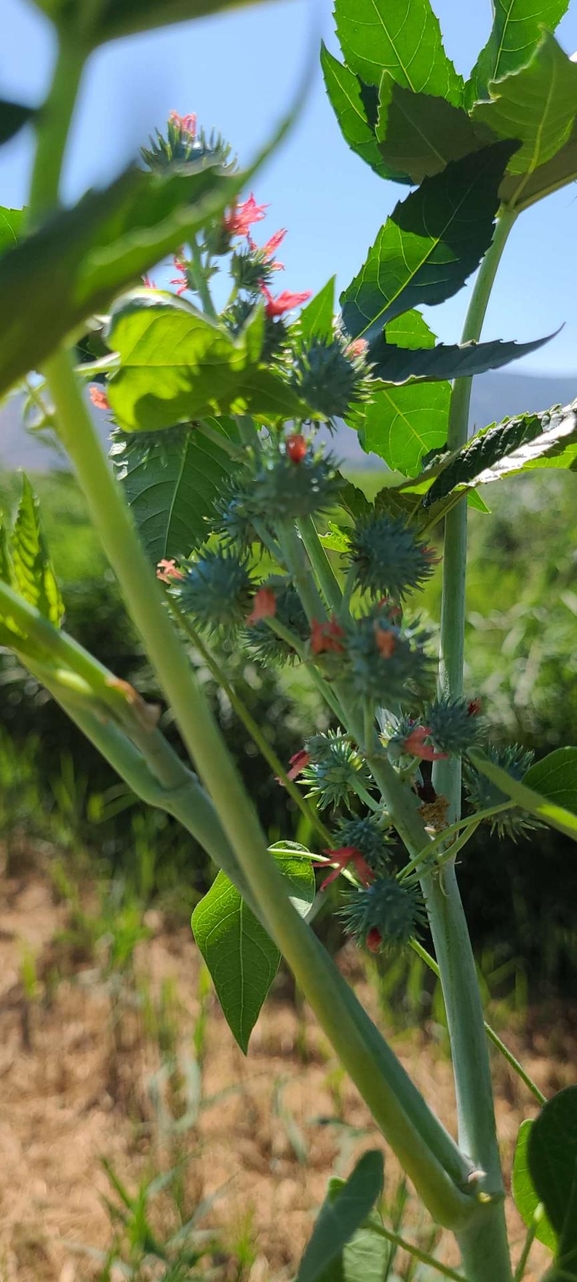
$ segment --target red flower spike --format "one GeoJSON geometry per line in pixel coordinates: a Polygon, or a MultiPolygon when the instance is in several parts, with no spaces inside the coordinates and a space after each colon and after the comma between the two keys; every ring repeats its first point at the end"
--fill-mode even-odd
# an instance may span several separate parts
{"type": "Polygon", "coordinates": [[[90,385],[89,392],[90,399],[95,408],[103,410],[109,410],[110,406],[108,398],[105,391],[99,386],[95,385],[90,385]]]}
{"type": "MultiPolygon", "coordinates": [[[[301,749],[290,758],[287,776],[289,780],[294,780],[306,767],[310,762],[310,755],[306,750],[301,749]]],[[[284,787],[284,780],[276,776],[276,782],[284,787]]]]}
{"type": "Polygon", "coordinates": [[[180,276],[171,280],[170,283],[177,286],[176,292],[177,296],[182,295],[189,288],[186,263],[182,258],[175,256],[173,260],[174,266],[179,271],[180,276]]]}
{"type": "Polygon", "coordinates": [[[326,652],[343,653],[345,648],[342,641],[345,635],[344,631],[333,617],[329,621],[321,622],[314,619],[311,622],[311,637],[310,644],[312,653],[316,655],[326,652]]]}
{"type": "Polygon", "coordinates": [[[251,225],[256,222],[261,221],[265,216],[267,205],[258,206],[252,193],[245,202],[236,205],[224,215],[224,229],[231,236],[247,236],[251,225]]]}
{"type": "Polygon", "coordinates": [[[420,759],[433,762],[437,760],[447,759],[448,754],[443,752],[437,752],[432,746],[424,741],[432,734],[430,728],[421,726],[416,726],[405,739],[403,745],[403,750],[420,759]]]}
{"type": "Polygon", "coordinates": [[[373,927],[368,931],[365,942],[367,947],[370,952],[375,954],[379,952],[382,946],[383,941],[381,933],[377,927],[373,927]]]}
{"type": "Polygon", "coordinates": [[[307,453],[308,445],[303,435],[299,433],[295,433],[287,438],[286,445],[286,454],[294,464],[299,464],[304,459],[307,453]]]}
{"type": "Polygon", "coordinates": [[[156,284],[147,273],[142,278],[143,285],[148,288],[152,289],[156,289],[156,284]]]}
{"type": "Polygon", "coordinates": [[[178,569],[174,559],[169,560],[164,558],[157,563],[156,575],[159,580],[165,583],[169,584],[174,580],[181,580],[185,578],[184,573],[178,569]]]}
{"type": "Polygon", "coordinates": [[[263,586],[257,591],[253,600],[253,607],[246,619],[246,623],[251,626],[266,618],[274,617],[276,613],[276,598],[274,590],[269,587],[263,586]]]}
{"type": "Polygon", "coordinates": [[[176,111],[171,111],[169,118],[169,122],[176,125],[182,132],[187,134],[193,139],[196,137],[197,117],[195,113],[191,113],[181,117],[176,111]]]}
{"type": "Polygon", "coordinates": [[[391,658],[396,648],[396,638],[394,633],[390,630],[385,630],[376,621],[374,629],[375,641],[381,657],[387,659],[391,658]]]}
{"type": "Polygon", "coordinates": [[[288,291],[284,291],[275,298],[272,295],[265,284],[261,282],[261,291],[266,299],[265,308],[266,315],[271,319],[281,316],[306,302],[311,296],[312,291],[308,291],[301,293],[291,293],[288,291]]]}
{"type": "Polygon", "coordinates": [[[476,698],[469,702],[467,712],[468,716],[475,716],[479,715],[482,711],[482,701],[480,698],[476,698]]]}
{"type": "Polygon", "coordinates": [[[333,867],[333,871],[329,875],[321,884],[320,888],[321,892],[330,884],[352,863],[359,878],[364,886],[369,886],[374,879],[374,875],[360,851],[355,846],[346,846],[333,850],[328,849],[321,852],[330,857],[330,862],[333,867]]]}

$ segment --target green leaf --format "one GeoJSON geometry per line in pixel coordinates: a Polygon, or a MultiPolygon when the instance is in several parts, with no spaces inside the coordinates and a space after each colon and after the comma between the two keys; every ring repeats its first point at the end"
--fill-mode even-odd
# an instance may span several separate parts
{"type": "Polygon", "coordinates": [[[557,1247],[557,1236],[549,1221],[543,1204],[535,1191],[528,1163],[528,1150],[529,1138],[533,1123],[530,1119],[521,1123],[518,1134],[514,1157],[512,1173],[512,1191],[515,1204],[527,1228],[535,1225],[536,1238],[555,1253],[557,1247]]]}
{"type": "Polygon", "coordinates": [[[27,477],[23,474],[22,495],[10,541],[10,550],[15,588],[25,600],[34,606],[55,626],[59,628],[64,612],[64,608],[40,523],[39,506],[27,477]]]}
{"type": "Polygon", "coordinates": [[[335,311],[335,289],[336,279],[334,275],[321,290],[301,310],[298,322],[299,329],[305,342],[309,343],[313,338],[331,339],[333,335],[333,327],[335,311]]]}
{"type": "Polygon", "coordinates": [[[0,254],[11,248],[17,243],[20,236],[23,222],[24,211],[20,209],[11,209],[0,207],[0,254]]]}
{"type": "Polygon", "coordinates": [[[0,145],[10,140],[37,113],[32,109],[0,98],[0,145]]]}
{"type": "MultiPolygon", "coordinates": [[[[224,873],[220,871],[209,891],[193,911],[191,923],[196,942],[210,972],[225,1017],[240,1048],[246,1054],[251,1033],[280,963],[280,953],[262,926],[224,873]]],[[[278,853],[275,859],[285,880],[292,902],[301,914],[305,915],[314,899],[315,877],[310,861],[299,854],[284,854],[278,853]]]]}
{"type": "Polygon", "coordinates": [[[264,313],[262,307],[256,308],[242,332],[235,338],[225,326],[215,322],[183,300],[149,291],[135,291],[120,302],[112,314],[106,341],[119,356],[119,367],[109,380],[107,388],[111,408],[120,427],[128,431],[154,431],[213,414],[250,412],[267,417],[302,415],[307,409],[292,390],[277,375],[258,364],[264,333],[264,313]]]}
{"type": "MultiPolygon", "coordinates": [[[[364,1223],[383,1190],[383,1157],[379,1151],[374,1150],[363,1154],[346,1183],[333,1186],[324,1202],[314,1227],[313,1233],[302,1258],[297,1276],[296,1282],[328,1282],[330,1266],[342,1255],[344,1249],[364,1223]]],[[[342,1271],[338,1276],[343,1277],[342,1271]]]]}
{"type": "Polygon", "coordinates": [[[557,154],[570,137],[577,113],[577,67],[549,33],[545,33],[531,61],[524,69],[488,86],[492,101],[478,103],[473,110],[473,120],[491,127],[496,135],[503,138],[517,138],[522,146],[511,158],[507,172],[520,176],[515,193],[511,199],[513,206],[522,198],[529,176],[557,154]]]}
{"type": "Polygon", "coordinates": [[[536,169],[526,180],[520,192],[518,176],[506,174],[500,189],[501,200],[506,203],[514,202],[518,211],[527,208],[538,200],[577,179],[577,124],[573,129],[568,141],[550,161],[536,169]]]}
{"type": "MultiPolygon", "coordinates": [[[[559,1265],[564,1254],[577,1251],[577,1086],[571,1086],[558,1093],[545,1105],[531,1127],[528,1144],[528,1164],[534,1187],[539,1198],[543,1203],[553,1229],[559,1237],[559,1265]]],[[[573,1255],[573,1269],[575,1266],[575,1255],[573,1255]]]]}
{"type": "Polygon", "coordinates": [[[550,341],[556,335],[550,335],[527,343],[508,342],[500,340],[479,343],[471,342],[461,345],[448,345],[440,344],[432,348],[406,350],[380,337],[371,342],[367,356],[372,365],[372,376],[376,379],[401,384],[412,378],[429,381],[450,380],[459,377],[471,377],[492,369],[497,369],[538,349],[550,341]]]}
{"type": "Polygon", "coordinates": [[[0,258],[0,395],[25,374],[42,363],[73,327],[90,315],[105,310],[116,295],[171,250],[176,249],[235,197],[242,184],[241,175],[227,176],[216,166],[198,164],[168,175],[133,169],[124,174],[108,189],[89,193],[73,208],[58,212],[37,232],[0,258]]]}
{"type": "Polygon", "coordinates": [[[383,458],[391,469],[409,477],[418,476],[423,455],[443,444],[447,438],[451,387],[446,381],[385,387],[378,391],[371,402],[361,406],[360,410],[346,419],[358,432],[363,448],[383,458]]]}
{"type": "Polygon", "coordinates": [[[551,801],[545,796],[526,786],[524,782],[516,781],[504,770],[497,766],[476,749],[470,749],[468,755],[477,769],[491,780],[505,795],[510,797],[518,805],[541,820],[546,824],[564,833],[577,842],[577,815],[551,801]]]}
{"type": "Polygon", "coordinates": [[[376,134],[381,163],[408,176],[412,184],[420,184],[423,178],[437,174],[450,162],[461,158],[495,141],[495,135],[482,121],[473,121],[465,110],[433,94],[415,93],[395,82],[389,74],[384,72],[379,91],[379,113],[376,134]]]}
{"type": "Polygon", "coordinates": [[[382,177],[400,182],[411,182],[407,175],[386,164],[376,139],[374,125],[367,112],[368,91],[371,87],[365,86],[348,66],[339,62],[326,48],[323,43],[321,51],[321,62],[327,95],[335,113],[344,139],[351,148],[382,177]]]}
{"type": "Polygon", "coordinates": [[[154,28],[204,17],[238,7],[247,0],[107,0],[92,7],[92,14],[86,14],[86,0],[34,0],[37,6],[70,35],[75,31],[88,49],[110,40],[154,28]]]}
{"type": "Polygon", "coordinates": [[[498,190],[508,161],[517,143],[499,142],[448,165],[440,174],[424,180],[420,188],[398,204],[378,236],[361,271],[341,296],[344,326],[353,337],[372,337],[386,322],[421,303],[440,303],[457,292],[478,264],[491,243],[499,201],[498,190]]]}
{"type": "Polygon", "coordinates": [[[222,493],[234,464],[229,454],[197,431],[178,428],[153,437],[153,442],[139,434],[122,437],[113,445],[111,453],[147,554],[155,565],[162,559],[186,556],[206,539],[209,530],[208,521],[214,514],[214,502],[222,493]]]}
{"type": "Polygon", "coordinates": [[[570,811],[577,814],[577,747],[568,746],[556,750],[530,767],[523,780],[525,785],[539,792],[550,800],[570,811]]]}
{"type": "Polygon", "coordinates": [[[336,28],[345,60],[349,67],[368,84],[379,85],[383,72],[388,72],[396,82],[413,91],[437,95],[455,103],[462,101],[463,81],[444,52],[439,23],[431,8],[429,0],[336,0],[335,8],[336,28]]]}
{"type": "Polygon", "coordinates": [[[552,466],[570,468],[577,454],[577,401],[571,405],[540,414],[532,414],[506,420],[502,424],[485,429],[472,438],[467,445],[444,460],[439,474],[423,500],[426,507],[444,497],[457,487],[486,484],[516,472],[540,466],[544,455],[552,456],[552,466]]]}
{"type": "Polygon", "coordinates": [[[480,54],[465,90],[468,105],[478,99],[487,98],[489,82],[499,80],[517,71],[528,63],[535,48],[542,38],[543,28],[553,32],[569,6],[569,0],[494,0],[494,19],[489,41],[480,54]]]}

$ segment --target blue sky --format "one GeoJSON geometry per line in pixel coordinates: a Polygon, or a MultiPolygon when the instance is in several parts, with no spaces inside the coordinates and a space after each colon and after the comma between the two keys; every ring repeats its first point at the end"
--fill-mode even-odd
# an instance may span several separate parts
{"type": "MultiPolygon", "coordinates": [[[[194,110],[205,127],[216,126],[230,141],[242,160],[249,160],[286,107],[295,88],[313,31],[321,34],[336,53],[330,0],[287,0],[125,39],[97,51],[87,67],[67,160],[66,196],[74,199],[86,186],[110,180],[172,108],[183,114],[194,110]]],[[[334,272],[344,287],[359,268],[383,221],[406,189],[381,181],[346,147],[325,96],[319,70],[305,107],[293,134],[253,182],[257,200],[270,203],[269,217],[259,230],[289,229],[281,256],[287,270],[278,278],[279,288],[318,290],[334,272]]],[[[512,232],[489,311],[483,336],[527,340],[551,332],[564,322],[564,331],[545,349],[510,368],[517,371],[577,374],[577,186],[570,186],[523,214],[512,232]]],[[[29,0],[2,0],[2,51],[0,65],[0,95],[38,103],[47,89],[54,50],[51,28],[29,0]]],[[[490,29],[490,0],[435,0],[448,52],[462,72],[467,72],[490,29]]],[[[31,138],[25,134],[0,151],[0,204],[14,207],[25,202],[31,155],[31,138]]],[[[428,313],[428,320],[443,341],[458,341],[468,290],[428,313]]],[[[573,1],[557,35],[568,53],[577,49],[577,0],[573,1]]]]}

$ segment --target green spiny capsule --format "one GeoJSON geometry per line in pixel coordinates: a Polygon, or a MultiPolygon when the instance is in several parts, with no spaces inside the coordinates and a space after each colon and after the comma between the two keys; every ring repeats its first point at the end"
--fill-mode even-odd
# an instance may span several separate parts
{"type": "MultiPolygon", "coordinates": [[[[291,581],[285,577],[278,576],[267,580],[267,585],[274,589],[276,601],[275,618],[299,638],[304,643],[309,636],[309,625],[298,594],[291,581]]],[[[297,655],[285,639],[277,635],[263,619],[247,629],[246,638],[255,657],[264,664],[294,662],[297,655]]]]}
{"type": "Polygon", "coordinates": [[[246,561],[230,551],[207,551],[189,568],[180,591],[180,598],[183,610],[192,614],[200,624],[210,629],[241,626],[249,612],[254,585],[246,561]]]}
{"type": "Polygon", "coordinates": [[[360,851],[372,871],[379,874],[387,870],[390,865],[390,857],[391,851],[390,842],[383,832],[375,816],[369,815],[359,818],[353,818],[340,822],[338,833],[339,846],[348,847],[354,847],[360,851]]]}
{"type": "Polygon", "coordinates": [[[436,560],[434,551],[417,538],[412,529],[400,519],[380,515],[362,524],[351,533],[349,554],[350,560],[356,571],[357,582],[361,588],[379,596],[389,594],[396,600],[402,600],[407,593],[420,588],[432,574],[436,560]]]}
{"type": "MultiPolygon", "coordinates": [[[[468,801],[475,811],[479,811],[500,805],[508,800],[507,796],[491,781],[472,767],[470,763],[465,762],[463,775],[468,801]]],[[[511,806],[511,808],[489,817],[490,830],[501,838],[507,837],[515,841],[520,837],[527,837],[533,830],[544,827],[538,819],[520,807],[511,806]]],[[[491,762],[507,772],[514,780],[521,781],[532,763],[535,753],[526,750],[517,744],[499,748],[494,745],[488,745],[486,752],[491,762]]]]}
{"type": "Polygon", "coordinates": [[[275,446],[262,459],[252,480],[251,491],[251,501],[254,513],[265,519],[289,519],[302,518],[324,511],[333,504],[343,483],[334,459],[315,450],[309,445],[298,453],[288,448],[296,438],[292,436],[281,447],[275,446]]]}
{"type": "Polygon", "coordinates": [[[374,952],[384,949],[398,949],[408,945],[426,919],[425,909],[418,887],[403,885],[393,877],[385,876],[377,879],[369,886],[359,890],[350,896],[340,913],[344,920],[347,931],[362,945],[374,952]]]}
{"type": "Polygon", "coordinates": [[[366,615],[354,620],[347,633],[347,653],[350,665],[351,681],[356,693],[385,705],[405,702],[408,698],[429,693],[433,671],[432,659],[424,647],[430,636],[424,629],[409,629],[391,624],[385,612],[378,607],[366,615]]]}
{"type": "Polygon", "coordinates": [[[476,710],[477,705],[461,698],[447,698],[436,700],[426,706],[423,716],[423,722],[427,726],[435,746],[443,752],[457,754],[465,751],[479,741],[483,734],[484,724],[479,720],[476,710]]]}
{"type": "Polygon", "coordinates": [[[323,808],[331,805],[336,808],[339,804],[347,804],[349,798],[355,791],[355,782],[361,783],[366,789],[371,787],[371,779],[369,773],[357,750],[343,733],[330,731],[326,734],[317,734],[306,741],[305,750],[310,758],[310,762],[303,771],[303,779],[309,786],[310,794],[318,798],[318,804],[323,808]]]}
{"type": "Polygon", "coordinates": [[[296,391],[312,408],[325,417],[330,418],[345,415],[353,403],[366,399],[368,392],[365,363],[348,355],[343,341],[337,337],[330,341],[316,337],[296,358],[291,373],[291,382],[296,391]]]}

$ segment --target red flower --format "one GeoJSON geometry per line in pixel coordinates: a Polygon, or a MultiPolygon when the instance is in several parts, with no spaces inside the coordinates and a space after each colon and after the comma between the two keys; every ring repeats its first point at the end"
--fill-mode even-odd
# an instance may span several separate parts
{"type": "Polygon", "coordinates": [[[305,457],[307,453],[308,446],[304,436],[300,433],[294,433],[286,439],[286,452],[291,461],[296,464],[300,463],[305,457]]]}
{"type": "Polygon", "coordinates": [[[424,741],[431,735],[431,731],[429,727],[416,726],[405,739],[403,745],[403,750],[408,753],[422,760],[432,761],[447,759],[448,754],[443,752],[437,752],[432,746],[424,741]]]}
{"type": "Polygon", "coordinates": [[[261,282],[261,291],[266,299],[265,310],[267,316],[272,319],[281,316],[306,302],[311,296],[312,291],[308,291],[301,293],[291,293],[288,291],[284,291],[275,298],[272,295],[265,284],[261,282]]]}
{"type": "Polygon", "coordinates": [[[147,273],[142,278],[143,283],[145,287],[152,289],[156,289],[156,285],[154,281],[150,277],[147,273]]]}
{"type": "Polygon", "coordinates": [[[311,639],[310,643],[312,653],[316,655],[325,652],[344,653],[344,646],[341,641],[346,634],[334,618],[322,623],[314,619],[311,622],[311,639]]]}
{"type": "Polygon", "coordinates": [[[178,256],[174,256],[173,261],[175,267],[181,275],[171,280],[170,283],[177,286],[176,292],[177,296],[182,295],[189,287],[187,272],[187,266],[184,260],[178,256]]]}
{"type": "Polygon", "coordinates": [[[252,192],[245,202],[233,206],[231,210],[226,213],[224,219],[224,227],[230,236],[243,236],[248,235],[249,229],[252,224],[262,220],[265,216],[266,205],[259,206],[256,202],[252,192]]]}
{"type": "Polygon", "coordinates": [[[367,350],[368,346],[368,341],[362,338],[357,338],[348,344],[346,348],[346,355],[352,358],[363,356],[367,350]]]}
{"type": "MultiPolygon", "coordinates": [[[[289,780],[294,780],[306,767],[310,762],[310,755],[306,750],[301,749],[290,758],[287,776],[289,780]]],[[[284,780],[276,776],[276,782],[284,786],[284,780]]]]}
{"type": "Polygon", "coordinates": [[[176,125],[182,132],[187,134],[192,138],[196,137],[197,117],[193,112],[182,117],[175,111],[171,111],[169,118],[169,122],[176,125]]]}
{"type": "Polygon", "coordinates": [[[374,875],[360,851],[355,846],[346,846],[333,850],[324,850],[323,854],[330,856],[330,862],[333,867],[333,871],[321,884],[320,888],[321,892],[330,884],[352,863],[363,885],[368,886],[374,879],[374,875]]]}
{"type": "Polygon", "coordinates": [[[469,716],[476,716],[480,714],[482,710],[482,702],[480,698],[476,698],[469,702],[467,712],[469,716]]]}
{"type": "Polygon", "coordinates": [[[249,615],[247,616],[246,623],[251,626],[266,618],[274,617],[276,613],[276,598],[274,590],[269,587],[263,586],[257,591],[253,600],[253,607],[249,615]]]}
{"type": "Polygon", "coordinates": [[[365,942],[368,949],[373,953],[377,953],[380,951],[383,941],[381,933],[377,927],[373,927],[368,931],[365,942]]]}
{"type": "Polygon", "coordinates": [[[102,410],[109,410],[110,406],[108,398],[105,391],[99,385],[92,385],[89,389],[90,400],[95,407],[102,410]]]}
{"type": "Polygon", "coordinates": [[[164,558],[157,563],[156,575],[158,579],[165,583],[170,584],[174,579],[181,580],[185,578],[184,573],[176,567],[175,559],[168,560],[164,558]]]}
{"type": "Polygon", "coordinates": [[[374,627],[375,642],[382,658],[389,659],[393,654],[396,647],[396,637],[393,631],[389,629],[383,629],[377,621],[374,627]]]}

